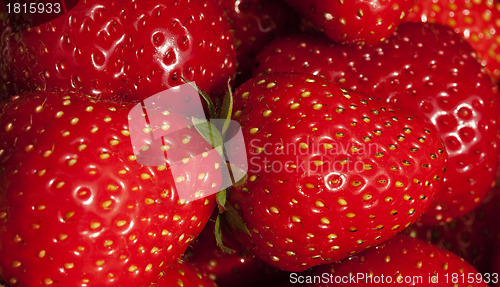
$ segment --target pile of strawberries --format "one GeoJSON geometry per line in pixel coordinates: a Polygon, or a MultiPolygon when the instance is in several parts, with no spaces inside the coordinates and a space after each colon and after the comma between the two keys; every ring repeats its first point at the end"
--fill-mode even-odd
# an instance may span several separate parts
{"type": "Polygon", "coordinates": [[[497,185],[500,150],[500,4],[495,0],[163,0],[125,0],[37,1],[38,8],[59,2],[64,12],[50,16],[46,10],[13,9],[15,0],[0,0],[0,278],[6,286],[133,286],[489,286],[500,286],[500,189],[497,185]],[[225,126],[218,133],[176,107],[189,100],[178,88],[186,84],[194,85],[209,119],[236,120],[244,137],[247,162],[246,176],[226,189],[222,165],[232,166],[221,146],[232,137],[225,126]],[[173,90],[176,98],[152,112],[149,97],[173,90]],[[139,132],[143,140],[138,150],[134,138],[139,132]],[[132,125],[138,121],[148,123],[143,130],[132,125]]]}

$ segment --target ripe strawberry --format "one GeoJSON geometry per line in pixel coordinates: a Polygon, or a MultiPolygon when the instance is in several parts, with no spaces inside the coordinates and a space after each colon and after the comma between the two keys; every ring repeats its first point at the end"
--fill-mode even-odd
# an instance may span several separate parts
{"type": "Polygon", "coordinates": [[[204,287],[217,286],[208,276],[200,272],[197,268],[190,264],[186,262],[179,261],[174,263],[163,270],[160,274],[159,278],[152,283],[150,287],[170,287],[174,286],[191,287],[204,287]]]}
{"type": "Polygon", "coordinates": [[[208,274],[216,282],[219,287],[243,286],[268,286],[273,285],[281,281],[286,281],[288,274],[275,269],[260,260],[246,249],[227,228],[229,227],[224,223],[223,217],[221,217],[223,226],[222,233],[223,245],[227,248],[232,249],[235,253],[228,253],[223,251],[218,245],[214,235],[216,212],[208,222],[203,230],[196,240],[191,244],[186,253],[185,259],[204,273],[208,274]]]}
{"type": "Polygon", "coordinates": [[[423,0],[417,2],[406,19],[408,21],[434,22],[449,26],[456,32],[462,35],[476,51],[481,59],[481,64],[488,69],[496,80],[500,80],[500,35],[500,23],[498,20],[500,17],[500,4],[495,0],[473,0],[423,0]]]}
{"type": "Polygon", "coordinates": [[[260,52],[267,43],[275,38],[279,35],[285,34],[291,25],[290,20],[294,18],[294,13],[290,6],[286,5],[280,0],[218,0],[219,5],[223,8],[231,28],[235,41],[235,45],[237,56],[239,77],[241,82],[251,77],[251,72],[253,61],[258,52],[260,52]]]}
{"type": "Polygon", "coordinates": [[[100,95],[106,98],[118,96],[128,96],[130,100],[141,100],[166,89],[183,83],[181,77],[194,82],[204,91],[210,93],[226,88],[228,79],[235,73],[235,53],[228,25],[224,18],[223,13],[214,0],[148,1],[87,0],[81,1],[68,13],[50,22],[13,34],[10,28],[1,31],[0,40],[0,78],[4,83],[1,93],[11,95],[25,91],[52,89],[73,90],[100,95]]]}
{"type": "Polygon", "coordinates": [[[499,137],[499,99],[497,88],[477,60],[473,49],[457,34],[448,28],[437,24],[403,23],[391,38],[373,47],[352,47],[337,45],[325,39],[313,39],[303,36],[278,40],[274,42],[257,57],[259,64],[257,72],[279,72],[286,71],[310,73],[323,77],[346,88],[378,96],[414,114],[419,114],[434,124],[445,143],[449,156],[443,188],[425,219],[428,223],[447,222],[469,212],[477,206],[486,195],[493,184],[498,167],[499,137]]]}
{"type": "Polygon", "coordinates": [[[465,215],[450,222],[434,226],[428,226],[419,221],[405,230],[404,233],[413,237],[419,238],[439,247],[452,252],[463,258],[472,265],[474,268],[482,273],[491,273],[491,267],[493,256],[491,250],[495,247],[497,226],[497,215],[500,211],[500,188],[497,186],[491,190],[486,198],[477,208],[465,215]]]}
{"type": "MultiPolygon", "coordinates": [[[[206,157],[194,156],[211,148],[194,129],[183,129],[162,138],[171,152],[163,165],[147,166],[138,163],[132,149],[130,127],[127,120],[131,104],[93,100],[89,97],[70,92],[62,93],[37,92],[14,97],[0,107],[0,183],[0,275],[12,286],[42,286],[54,284],[60,286],[147,286],[161,270],[160,266],[176,260],[201,231],[213,210],[215,202],[213,196],[189,202],[180,194],[181,190],[196,191],[208,190],[221,182],[221,175],[214,163],[218,156],[208,152],[206,157]],[[175,159],[172,154],[184,159],[187,164],[178,168],[174,182],[171,166],[175,159]]],[[[172,112],[159,120],[163,127],[185,124],[186,118],[172,112]]]]}
{"type": "Polygon", "coordinates": [[[359,43],[374,44],[387,38],[394,31],[404,18],[414,4],[414,0],[361,0],[357,1],[331,0],[315,0],[311,1],[291,0],[285,0],[316,25],[327,35],[333,40],[341,43],[354,44],[359,43]]]}
{"type": "Polygon", "coordinates": [[[440,137],[431,125],[425,125],[421,120],[376,99],[356,92],[351,93],[321,78],[307,74],[279,73],[253,78],[238,88],[234,95],[234,118],[241,123],[246,141],[249,164],[246,184],[231,189],[228,200],[240,214],[250,233],[237,232],[240,241],[265,262],[285,271],[301,271],[314,266],[338,260],[386,240],[412,223],[430,206],[433,197],[439,189],[444,166],[447,156],[440,137]]]}
{"type": "Polygon", "coordinates": [[[488,286],[485,281],[491,282],[492,277],[486,274],[484,278],[467,262],[452,253],[439,248],[421,240],[401,235],[398,235],[383,244],[365,251],[342,262],[317,268],[310,276],[324,276],[325,281],[304,285],[317,287],[324,286],[353,286],[360,287],[381,285],[382,286],[434,286],[439,287],[466,286],[470,287],[477,286],[488,286]],[[334,282],[344,278],[348,279],[339,284],[329,283],[329,279],[334,282]]]}

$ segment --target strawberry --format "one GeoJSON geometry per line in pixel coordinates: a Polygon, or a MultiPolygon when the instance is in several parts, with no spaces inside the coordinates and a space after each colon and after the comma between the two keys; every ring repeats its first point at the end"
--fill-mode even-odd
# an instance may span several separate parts
{"type": "Polygon", "coordinates": [[[405,20],[410,21],[434,22],[449,26],[464,37],[479,55],[482,65],[486,67],[497,81],[500,79],[500,23],[498,20],[500,17],[500,4],[495,0],[438,0],[423,0],[417,2],[405,20]]]}
{"type": "Polygon", "coordinates": [[[493,256],[491,251],[494,247],[496,241],[495,237],[497,228],[497,215],[500,211],[500,188],[497,186],[491,190],[486,198],[477,208],[465,215],[450,222],[434,226],[429,226],[417,221],[417,223],[407,228],[404,233],[413,237],[419,238],[439,247],[452,252],[463,258],[472,265],[474,268],[482,273],[491,273],[491,267],[493,256]]]}
{"type": "Polygon", "coordinates": [[[160,274],[158,279],[152,283],[150,287],[170,287],[174,286],[191,287],[211,287],[217,286],[208,276],[200,272],[197,268],[190,264],[182,261],[178,261],[169,266],[163,270],[160,274]]]}
{"type": "Polygon", "coordinates": [[[246,80],[250,78],[253,61],[257,53],[261,51],[264,46],[279,35],[283,35],[289,30],[291,25],[290,21],[295,15],[291,7],[285,4],[280,0],[218,0],[219,5],[223,8],[227,19],[231,27],[231,31],[235,40],[235,46],[237,55],[238,69],[240,81],[246,80]]]}
{"type": "MultiPolygon", "coordinates": [[[[10,28],[0,31],[0,78],[4,83],[1,88],[1,93],[11,95],[25,91],[57,89],[62,90],[76,90],[101,96],[105,98],[127,96],[129,100],[141,100],[161,91],[183,83],[182,78],[195,82],[203,91],[213,94],[226,88],[228,79],[235,73],[235,55],[232,36],[222,11],[214,0],[195,0],[146,1],[88,0],[79,2],[72,10],[50,22],[13,34],[10,28]]],[[[8,17],[2,17],[6,22],[8,17]]]]}
{"type": "Polygon", "coordinates": [[[467,42],[449,28],[437,24],[419,23],[402,23],[391,38],[375,46],[350,47],[338,45],[326,39],[312,39],[306,36],[291,37],[275,41],[257,57],[259,65],[255,72],[279,72],[286,71],[310,73],[323,77],[346,88],[378,96],[414,114],[422,116],[434,125],[443,139],[449,155],[449,160],[445,174],[443,187],[431,209],[424,217],[427,223],[448,222],[473,210],[487,194],[494,182],[498,165],[498,156],[500,143],[499,132],[499,98],[497,88],[477,60],[473,50],[467,42]]]}
{"type": "MultiPolygon", "coordinates": [[[[214,196],[187,201],[180,191],[204,191],[220,184],[222,175],[215,164],[218,153],[206,152],[212,148],[194,129],[182,129],[163,137],[165,145],[171,153],[158,167],[138,164],[131,145],[132,130],[127,121],[131,104],[108,101],[98,101],[88,96],[70,92],[61,93],[35,92],[14,97],[0,106],[0,255],[0,275],[12,286],[42,286],[54,284],[60,286],[148,286],[160,271],[160,267],[182,256],[190,242],[200,233],[215,206],[214,196]],[[175,156],[183,159],[184,169],[178,169],[174,180],[172,166],[175,156]]],[[[158,120],[162,127],[179,127],[188,120],[173,111],[158,120]]]]}
{"type": "Polygon", "coordinates": [[[334,41],[349,44],[374,44],[387,38],[394,31],[404,18],[414,4],[414,0],[363,0],[355,1],[333,0],[315,0],[311,1],[291,0],[285,0],[291,5],[300,13],[310,20],[334,41]]]}
{"type": "Polygon", "coordinates": [[[224,247],[231,249],[226,251],[219,247],[214,236],[215,220],[217,213],[212,216],[199,236],[191,245],[186,253],[185,260],[189,262],[194,266],[214,279],[219,287],[243,286],[266,286],[273,285],[281,281],[286,281],[288,274],[275,269],[263,262],[245,248],[227,228],[222,216],[222,243],[224,247]]]}
{"type": "Polygon", "coordinates": [[[262,260],[280,269],[288,271],[301,271],[314,266],[338,260],[386,240],[414,222],[429,206],[439,188],[447,155],[440,137],[431,125],[425,124],[421,120],[372,97],[356,92],[349,92],[321,78],[308,74],[278,73],[256,77],[244,83],[234,94],[234,119],[240,121],[247,144],[248,166],[248,181],[230,191],[228,200],[239,213],[249,230],[245,233],[233,228],[242,242],[262,260]]]}
{"type": "Polygon", "coordinates": [[[484,282],[492,282],[493,277],[486,273],[483,277],[467,262],[452,253],[439,248],[421,240],[399,235],[380,245],[341,262],[319,267],[310,275],[295,279],[311,280],[304,286],[353,286],[360,287],[381,285],[382,286],[434,286],[439,287],[466,286],[470,287],[479,286],[489,286],[484,282]],[[313,282],[313,276],[318,276],[324,280],[313,282]]]}

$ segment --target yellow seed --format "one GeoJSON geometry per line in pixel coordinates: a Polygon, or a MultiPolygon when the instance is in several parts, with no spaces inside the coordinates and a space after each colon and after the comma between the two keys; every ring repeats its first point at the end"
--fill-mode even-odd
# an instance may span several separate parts
{"type": "Polygon", "coordinates": [[[347,204],[346,200],[342,198],[339,198],[338,201],[339,204],[343,206],[346,206],[347,204]]]}
{"type": "Polygon", "coordinates": [[[271,206],[269,209],[272,213],[277,214],[279,214],[279,209],[274,206],[271,206]]]}
{"type": "Polygon", "coordinates": [[[319,110],[324,106],[321,104],[315,104],[314,106],[313,104],[313,109],[318,110],[319,110]]]}
{"type": "Polygon", "coordinates": [[[90,228],[92,229],[96,229],[100,227],[101,225],[101,223],[97,222],[93,222],[90,224],[90,228]]]}
{"type": "Polygon", "coordinates": [[[105,261],[103,260],[99,260],[94,263],[98,266],[100,266],[104,265],[105,261]]]}
{"type": "Polygon", "coordinates": [[[309,97],[311,94],[311,92],[307,91],[303,92],[301,94],[302,97],[309,97]]]}
{"type": "Polygon", "coordinates": [[[307,183],[306,182],[305,187],[309,189],[314,189],[315,187],[316,186],[311,183],[307,183]]]}

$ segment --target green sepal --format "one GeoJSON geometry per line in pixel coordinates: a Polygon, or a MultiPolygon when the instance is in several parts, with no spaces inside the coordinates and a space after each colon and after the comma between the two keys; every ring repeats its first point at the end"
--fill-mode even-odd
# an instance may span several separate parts
{"type": "Polygon", "coordinates": [[[251,234],[245,223],[242,218],[239,214],[234,208],[231,204],[227,203],[226,208],[225,217],[228,223],[235,229],[237,229],[245,233],[250,236],[251,236],[251,234]]]}
{"type": "Polygon", "coordinates": [[[208,121],[206,120],[193,117],[192,122],[195,128],[202,136],[206,141],[210,143],[213,148],[217,150],[222,159],[224,159],[223,150],[223,139],[221,134],[217,128],[208,121]]]}
{"type": "Polygon", "coordinates": [[[219,118],[225,120],[222,131],[222,135],[225,135],[231,119],[232,115],[234,101],[233,100],[233,95],[231,90],[230,81],[228,81],[228,90],[224,98],[221,109],[219,114],[219,118]]]}
{"type": "Polygon", "coordinates": [[[217,193],[216,198],[217,206],[218,204],[219,213],[222,213],[227,210],[226,209],[225,204],[226,206],[227,191],[225,188],[217,193]]]}
{"type": "Polygon", "coordinates": [[[198,87],[195,83],[188,80],[181,76],[181,79],[185,82],[192,86],[198,93],[207,105],[207,106],[209,113],[210,118],[215,118],[216,114],[216,111],[215,106],[213,102],[210,98],[207,93],[206,93],[200,89],[198,87]]]}
{"type": "Polygon", "coordinates": [[[223,244],[222,231],[223,225],[221,222],[223,219],[221,214],[218,214],[216,218],[215,224],[215,228],[214,232],[215,232],[216,243],[219,248],[225,253],[227,253],[231,254],[237,251],[227,247],[223,244]]]}

